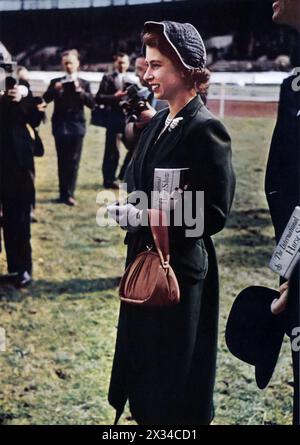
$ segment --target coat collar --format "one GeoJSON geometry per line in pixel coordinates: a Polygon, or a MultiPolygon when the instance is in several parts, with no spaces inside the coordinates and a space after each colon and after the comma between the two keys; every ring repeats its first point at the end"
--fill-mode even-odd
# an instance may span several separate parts
{"type": "Polygon", "coordinates": [[[184,119],[188,119],[194,117],[194,116],[198,111],[203,104],[202,100],[200,97],[200,95],[198,95],[192,99],[186,106],[179,111],[175,117],[175,118],[179,117],[183,117],[184,119]]]}
{"type": "MultiPolygon", "coordinates": [[[[200,97],[196,96],[181,110],[177,114],[175,118],[181,117],[183,118],[176,127],[170,131],[166,130],[159,140],[160,147],[153,160],[150,159],[149,162],[157,165],[168,156],[171,151],[176,147],[182,135],[183,130],[186,125],[196,114],[203,105],[203,103],[200,97]]],[[[155,140],[159,134],[169,113],[169,109],[165,109],[154,118],[154,122],[146,129],[143,138],[143,148],[135,166],[134,176],[137,189],[144,189],[147,183],[149,178],[145,178],[145,158],[150,148],[155,144],[155,140]]]]}

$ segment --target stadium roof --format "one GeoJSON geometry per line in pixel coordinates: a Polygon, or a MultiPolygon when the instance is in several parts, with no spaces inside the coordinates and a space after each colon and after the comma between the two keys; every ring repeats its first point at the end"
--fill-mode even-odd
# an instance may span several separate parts
{"type": "Polygon", "coordinates": [[[33,10],[54,9],[73,9],[78,8],[101,7],[116,6],[133,5],[146,4],[167,2],[184,1],[182,0],[0,0],[0,11],[9,11],[30,10],[35,9],[33,10]]]}

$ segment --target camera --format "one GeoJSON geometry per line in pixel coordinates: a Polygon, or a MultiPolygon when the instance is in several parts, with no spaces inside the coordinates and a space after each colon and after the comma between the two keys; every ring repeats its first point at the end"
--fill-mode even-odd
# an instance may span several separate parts
{"type": "Polygon", "coordinates": [[[15,74],[17,63],[13,61],[9,61],[5,60],[2,53],[0,53],[0,90],[4,91],[8,91],[9,89],[13,89],[17,82],[16,77],[15,79],[15,74]]]}
{"type": "Polygon", "coordinates": [[[16,62],[7,62],[1,61],[1,56],[0,59],[0,69],[4,70],[6,74],[14,73],[15,65],[16,67],[16,62]]]}
{"type": "Polygon", "coordinates": [[[73,95],[76,91],[75,82],[73,81],[62,81],[63,86],[63,90],[66,95],[73,95]]]}
{"type": "Polygon", "coordinates": [[[127,83],[125,86],[125,90],[127,94],[126,98],[127,99],[119,103],[124,113],[129,119],[129,121],[138,121],[139,117],[142,112],[148,109],[147,105],[147,101],[149,96],[149,92],[148,88],[140,87],[135,84],[131,84],[127,83]]]}

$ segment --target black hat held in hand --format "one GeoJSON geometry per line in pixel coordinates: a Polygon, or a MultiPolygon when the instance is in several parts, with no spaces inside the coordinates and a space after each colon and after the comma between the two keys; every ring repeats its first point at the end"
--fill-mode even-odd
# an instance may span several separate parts
{"type": "Polygon", "coordinates": [[[264,389],[268,384],[275,368],[280,351],[284,335],[284,331],[283,314],[273,315],[271,311],[271,304],[275,298],[279,298],[279,292],[275,290],[259,286],[252,286],[243,290],[237,297],[232,307],[226,327],[226,342],[229,349],[234,356],[245,362],[255,366],[255,375],[257,384],[260,389],[264,389]]]}

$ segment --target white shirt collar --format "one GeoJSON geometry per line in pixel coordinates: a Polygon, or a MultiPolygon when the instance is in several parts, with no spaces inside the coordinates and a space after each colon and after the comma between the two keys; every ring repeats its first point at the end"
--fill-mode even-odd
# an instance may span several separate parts
{"type": "Polygon", "coordinates": [[[65,75],[66,80],[70,82],[75,81],[78,79],[78,73],[76,72],[77,73],[70,74],[66,74],[66,77],[65,75]]]}

